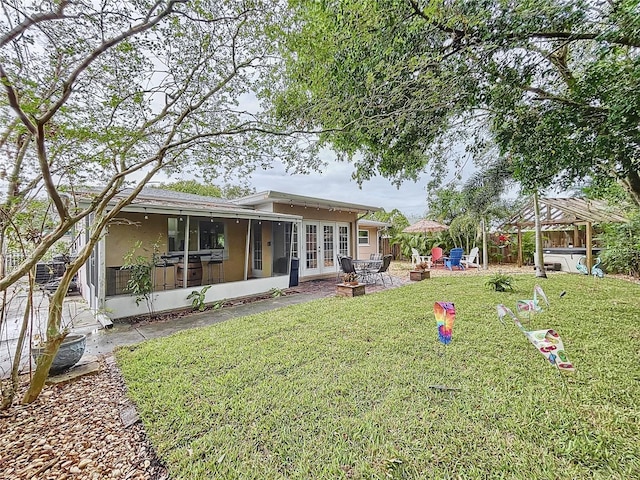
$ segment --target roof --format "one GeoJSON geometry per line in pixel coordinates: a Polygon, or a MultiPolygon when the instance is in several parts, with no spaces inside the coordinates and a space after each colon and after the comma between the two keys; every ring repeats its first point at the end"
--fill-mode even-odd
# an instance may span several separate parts
{"type": "Polygon", "coordinates": [[[368,213],[381,210],[381,208],[372,206],[363,205],[347,202],[343,202],[314,197],[310,197],[269,190],[230,201],[238,205],[249,205],[254,206],[269,203],[283,203],[298,206],[323,208],[327,208],[331,210],[343,210],[360,213],[368,213]]]}
{"type": "MultiPolygon", "coordinates": [[[[227,200],[215,197],[209,197],[163,189],[149,187],[142,190],[131,204],[122,209],[126,212],[153,213],[158,214],[178,212],[185,215],[204,216],[213,216],[225,218],[235,218],[244,219],[248,218],[277,219],[292,221],[300,220],[302,217],[298,215],[275,213],[255,209],[248,206],[236,205],[227,200]]],[[[89,189],[75,193],[79,202],[90,201],[93,196],[100,193],[99,189],[89,189]]],[[[126,189],[119,197],[127,194],[132,190],[126,189]]]]}
{"type": "Polygon", "coordinates": [[[426,219],[423,219],[403,229],[402,233],[433,233],[448,230],[448,226],[435,221],[426,219]]]}
{"type": "MultiPolygon", "coordinates": [[[[619,208],[598,200],[590,200],[579,198],[539,198],[540,210],[540,222],[542,226],[576,225],[590,223],[623,223],[628,221],[625,215],[619,208]]],[[[526,205],[506,222],[503,226],[532,227],[536,224],[532,198],[526,205]]]]}
{"type": "Polygon", "coordinates": [[[366,219],[362,219],[358,221],[358,225],[361,226],[366,227],[370,227],[385,228],[390,226],[391,224],[387,222],[383,222],[374,220],[366,219]]]}

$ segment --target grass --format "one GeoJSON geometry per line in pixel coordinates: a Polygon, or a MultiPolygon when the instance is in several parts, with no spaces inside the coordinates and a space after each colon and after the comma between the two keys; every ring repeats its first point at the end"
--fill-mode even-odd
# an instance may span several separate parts
{"type": "Polygon", "coordinates": [[[331,298],[242,318],[118,350],[117,358],[148,434],[174,479],[240,478],[245,479],[424,478],[623,479],[640,478],[640,370],[640,298],[638,285],[618,280],[556,274],[540,282],[552,305],[532,319],[530,329],[553,328],[559,332],[577,372],[560,376],[513,325],[501,326],[494,307],[501,302],[514,309],[516,300],[532,298],[534,277],[517,277],[514,294],[494,292],[485,287],[485,275],[442,277],[358,298],[331,298]],[[457,312],[452,343],[445,347],[437,342],[433,302],[454,301],[457,312]],[[436,383],[460,388],[455,393],[430,389],[436,383]]]}

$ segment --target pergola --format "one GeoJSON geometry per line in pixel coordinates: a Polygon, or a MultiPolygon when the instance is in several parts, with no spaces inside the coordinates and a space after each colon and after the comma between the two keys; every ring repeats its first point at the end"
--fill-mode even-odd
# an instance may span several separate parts
{"type": "MultiPolygon", "coordinates": [[[[578,245],[578,226],[586,225],[586,246],[587,268],[590,269],[593,264],[592,253],[592,223],[623,223],[629,221],[621,210],[602,201],[577,198],[539,198],[540,222],[542,228],[573,226],[574,236],[574,244],[578,245]]],[[[535,212],[532,198],[528,203],[505,223],[505,227],[511,226],[517,228],[518,248],[517,262],[519,267],[522,266],[523,255],[522,250],[522,229],[529,230],[535,227],[535,212]]]]}

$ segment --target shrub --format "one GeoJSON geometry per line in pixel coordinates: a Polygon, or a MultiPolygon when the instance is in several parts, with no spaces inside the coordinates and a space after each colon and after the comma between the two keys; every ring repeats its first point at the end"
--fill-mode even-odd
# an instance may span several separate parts
{"type": "Polygon", "coordinates": [[[489,286],[495,290],[495,291],[502,292],[509,290],[509,291],[513,291],[515,281],[512,276],[501,273],[497,273],[488,278],[485,285],[489,286]]]}
{"type": "Polygon", "coordinates": [[[630,216],[630,222],[622,224],[610,224],[603,227],[604,232],[599,238],[605,250],[601,253],[601,259],[608,272],[628,274],[636,277],[640,276],[640,212],[630,216]]]}

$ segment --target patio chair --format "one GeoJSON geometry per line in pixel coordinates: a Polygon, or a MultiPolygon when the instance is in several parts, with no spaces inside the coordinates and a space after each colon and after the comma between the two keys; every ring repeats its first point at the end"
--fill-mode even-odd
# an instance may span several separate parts
{"type": "Polygon", "coordinates": [[[438,247],[433,247],[431,250],[431,259],[432,265],[434,268],[436,267],[438,262],[442,263],[443,267],[444,265],[443,252],[442,248],[438,247]]]}
{"type": "Polygon", "coordinates": [[[425,262],[430,264],[431,260],[432,259],[428,256],[422,256],[416,248],[411,248],[412,252],[412,257],[411,261],[413,269],[418,264],[425,262]]]}
{"type": "Polygon", "coordinates": [[[468,255],[464,255],[460,262],[465,268],[474,267],[479,268],[479,263],[478,258],[479,248],[477,247],[473,247],[468,255]]]}
{"type": "Polygon", "coordinates": [[[457,266],[459,269],[464,270],[464,266],[461,263],[462,258],[463,254],[463,248],[453,248],[449,253],[448,257],[443,257],[445,262],[445,266],[450,270],[452,270],[454,266],[457,266]]]}
{"type": "Polygon", "coordinates": [[[357,274],[357,272],[353,264],[351,257],[348,257],[344,256],[340,258],[340,262],[342,269],[343,274],[352,273],[357,274]]]}
{"type": "Polygon", "coordinates": [[[342,255],[338,253],[337,256],[337,263],[338,267],[337,276],[337,280],[340,281],[344,273],[342,267],[342,260],[343,256],[342,255]]]}
{"type": "Polygon", "coordinates": [[[372,273],[372,276],[375,278],[379,277],[381,280],[384,286],[386,286],[383,274],[387,273],[387,275],[392,286],[393,284],[393,280],[388,270],[392,259],[392,255],[385,255],[382,259],[382,264],[378,270],[372,273]]]}
{"type": "Polygon", "coordinates": [[[371,253],[369,259],[375,261],[379,261],[383,260],[383,257],[381,253],[371,253]]]}

